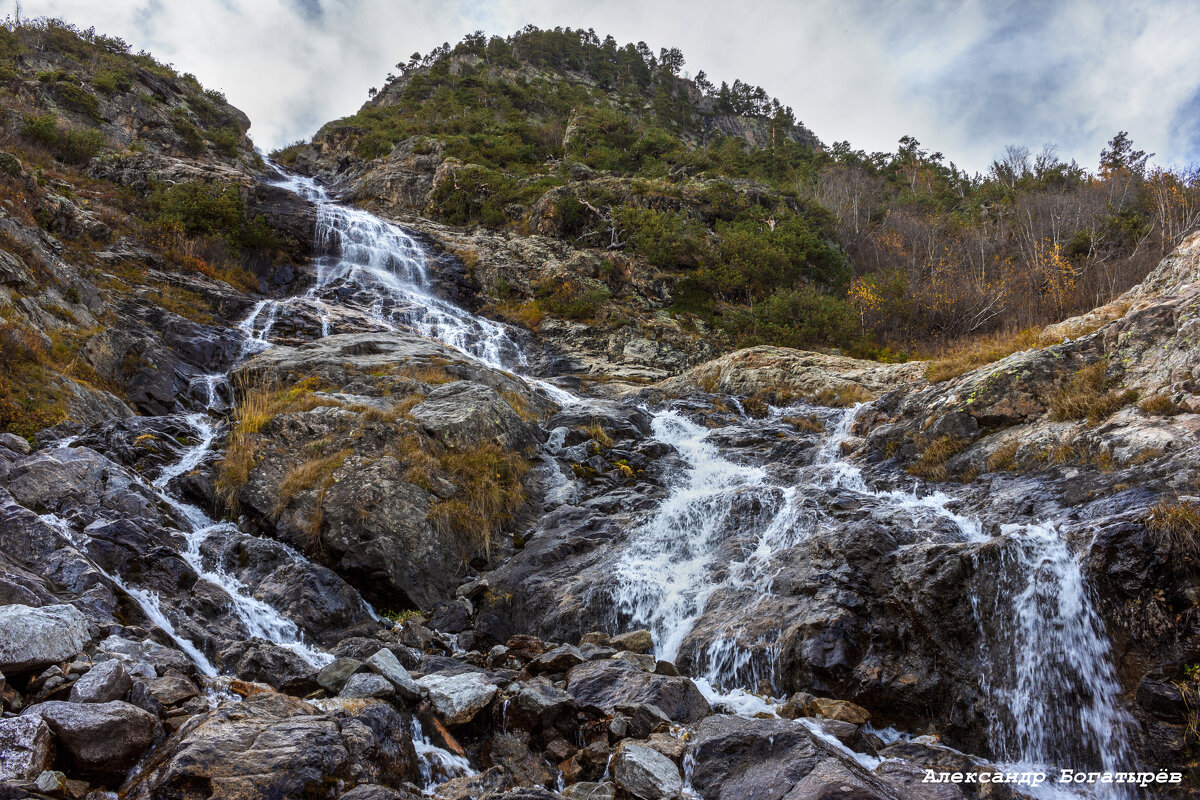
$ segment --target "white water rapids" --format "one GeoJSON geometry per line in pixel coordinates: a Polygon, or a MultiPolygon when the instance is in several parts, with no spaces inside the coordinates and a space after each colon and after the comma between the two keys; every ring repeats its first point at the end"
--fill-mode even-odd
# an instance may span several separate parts
{"type": "MultiPolygon", "coordinates": [[[[1005,633],[1000,641],[989,640],[981,628],[981,653],[1007,652],[1007,666],[982,677],[995,706],[992,746],[1002,759],[1052,770],[1054,766],[1132,769],[1124,736],[1130,721],[1119,705],[1119,690],[1103,627],[1091,603],[1076,557],[1049,523],[1002,528],[1006,557],[1003,596],[977,602],[977,615],[1005,633]]],[[[754,587],[761,598],[770,598],[777,570],[773,558],[830,520],[798,499],[797,486],[779,483],[764,466],[740,464],[726,455],[712,433],[676,410],[653,411],[652,436],[676,450],[684,465],[667,479],[668,495],[654,511],[628,532],[613,578],[615,604],[627,620],[654,633],[659,657],[673,661],[715,593],[723,589],[754,587]],[[753,534],[754,543],[739,561],[718,565],[720,546],[732,531],[753,534]],[[756,503],[754,515],[745,515],[748,498],[756,503]]],[[[315,313],[325,336],[358,319],[383,330],[407,329],[442,342],[490,366],[520,373],[528,369],[528,358],[504,324],[476,316],[437,295],[425,248],[400,228],[365,211],[338,204],[312,179],[292,176],[279,183],[316,204],[318,255],[314,283],[302,296],[258,302],[242,324],[244,358],[271,346],[274,327],[292,311],[315,313]]],[[[154,489],[190,523],[185,558],[202,576],[225,589],[235,601],[238,617],[251,634],[293,649],[315,664],[329,657],[305,644],[293,622],[250,594],[235,577],[205,563],[200,548],[207,537],[236,531],[229,523],[217,523],[170,492],[170,480],[195,468],[211,453],[216,427],[207,410],[187,417],[199,441],[154,481],[154,489]]],[[[800,411],[825,415],[826,435],[802,481],[826,491],[858,495],[885,506],[918,530],[931,519],[953,527],[964,542],[988,540],[981,521],[955,512],[950,495],[916,489],[876,491],[839,450],[858,409],[835,412],[806,408],[800,411]]],[[[753,693],[761,681],[777,686],[778,641],[761,641],[752,649],[738,643],[735,618],[727,634],[710,641],[701,686],[749,714],[772,707],[753,693]]],[[[121,584],[166,632],[176,635],[152,596],[121,584]]],[[[590,402],[538,379],[527,379],[562,405],[590,402]]],[[[463,764],[447,762],[448,753],[422,750],[427,766],[463,770],[463,764]]],[[[205,377],[210,409],[215,406],[224,374],[205,377]]],[[[571,497],[570,478],[564,475],[559,499],[571,497]]],[[[175,637],[196,658],[196,647],[175,637]]],[[[197,662],[206,671],[213,669],[200,654],[197,662]]],[[[775,417],[798,410],[771,409],[775,417]]]]}

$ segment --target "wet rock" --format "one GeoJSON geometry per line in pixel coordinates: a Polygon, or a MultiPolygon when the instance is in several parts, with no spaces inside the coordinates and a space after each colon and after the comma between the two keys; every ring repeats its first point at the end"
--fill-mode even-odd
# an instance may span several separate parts
{"type": "Polygon", "coordinates": [[[657,706],[670,720],[687,723],[697,722],[711,713],[710,705],[689,678],[657,675],[646,672],[629,663],[617,660],[605,660],[584,663],[573,668],[567,675],[567,690],[580,705],[596,707],[610,713],[618,706],[644,704],[657,706]]]}
{"type": "Polygon", "coordinates": [[[468,448],[493,440],[507,449],[520,450],[530,446],[536,442],[534,428],[523,421],[495,389],[468,380],[440,385],[410,412],[414,420],[446,445],[453,448],[468,448]]]}
{"type": "Polygon", "coordinates": [[[351,676],[345,683],[340,692],[338,697],[351,698],[386,698],[395,694],[395,688],[391,682],[383,676],[372,673],[360,673],[351,676]]]}
{"type": "Polygon", "coordinates": [[[340,795],[339,800],[415,800],[422,796],[408,791],[403,792],[383,786],[371,784],[361,784],[340,795]]]}
{"type": "Polygon", "coordinates": [[[18,604],[0,606],[0,670],[10,675],[39,669],[54,663],[68,660],[81,651],[90,639],[88,624],[83,614],[71,605],[55,605],[36,608],[18,604]]]}
{"type": "Polygon", "coordinates": [[[610,641],[611,646],[620,651],[626,651],[638,654],[648,654],[654,651],[654,643],[651,633],[645,629],[625,633],[612,637],[610,641]]]}
{"type": "Polygon", "coordinates": [[[33,780],[50,765],[52,741],[50,729],[38,716],[0,719],[0,781],[24,781],[33,780]]]}
{"type": "Polygon", "coordinates": [[[45,721],[79,773],[104,779],[119,778],[141,759],[153,741],[158,723],[156,718],[142,709],[122,701],[87,704],[51,701],[31,706],[22,713],[27,717],[37,716],[45,721]]]}
{"type": "Polygon", "coordinates": [[[613,659],[630,664],[643,671],[648,672],[655,672],[657,664],[656,660],[652,655],[635,653],[627,651],[617,652],[613,659]]]}
{"type": "Polygon", "coordinates": [[[492,701],[498,690],[497,686],[478,673],[465,673],[456,675],[426,675],[416,681],[428,694],[442,720],[448,725],[463,724],[471,720],[492,701]]]}
{"type": "Polygon", "coordinates": [[[413,679],[393,652],[385,648],[381,648],[363,662],[373,672],[387,679],[393,686],[397,694],[406,699],[411,700],[417,699],[421,693],[421,688],[413,679]]]}
{"type": "Polygon", "coordinates": [[[103,703],[124,699],[132,687],[132,681],[123,664],[115,659],[96,664],[72,686],[69,699],[73,702],[84,703],[103,703]]]}
{"type": "Polygon", "coordinates": [[[679,797],[682,789],[682,778],[675,763],[665,756],[650,748],[637,745],[627,745],[618,749],[613,759],[612,770],[615,783],[629,793],[640,800],[673,800],[679,797]]]}
{"type": "Polygon", "coordinates": [[[551,772],[544,758],[535,755],[523,741],[515,736],[502,733],[492,737],[486,751],[486,757],[489,764],[502,767],[510,781],[519,786],[544,786],[553,782],[555,777],[551,772]]]}
{"type": "Polygon", "coordinates": [[[438,604],[430,614],[429,625],[433,629],[452,634],[462,632],[470,628],[470,611],[465,603],[457,601],[445,601],[438,604]]]}
{"type": "Polygon", "coordinates": [[[574,714],[579,706],[573,696],[562,689],[543,683],[530,683],[522,686],[509,708],[510,713],[515,717],[515,721],[530,730],[543,729],[552,729],[564,724],[573,728],[574,714]]]}

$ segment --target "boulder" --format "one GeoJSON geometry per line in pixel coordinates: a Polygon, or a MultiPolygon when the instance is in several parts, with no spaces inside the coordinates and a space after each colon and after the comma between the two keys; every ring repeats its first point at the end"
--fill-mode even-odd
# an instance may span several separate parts
{"type": "Polygon", "coordinates": [[[104,779],[118,779],[138,762],[153,742],[158,722],[153,715],[129,703],[118,701],[85,704],[57,701],[51,701],[31,706],[22,713],[27,717],[39,717],[46,722],[79,774],[104,779]]]}
{"type": "Polygon", "coordinates": [[[32,781],[44,770],[50,766],[51,754],[51,731],[41,718],[34,716],[0,719],[0,781],[32,781]]]}
{"type": "Polygon", "coordinates": [[[615,794],[613,785],[609,783],[599,783],[580,781],[565,788],[561,793],[563,797],[569,800],[614,800],[615,794]]]}
{"type": "Polygon", "coordinates": [[[612,647],[621,651],[626,651],[638,654],[651,654],[655,648],[651,632],[643,629],[620,634],[611,638],[610,642],[612,647]]]}
{"type": "Polygon", "coordinates": [[[316,681],[325,690],[332,693],[340,692],[343,687],[351,677],[363,667],[363,663],[356,659],[343,657],[337,659],[324,667],[317,673],[316,681]]]}
{"type": "Polygon", "coordinates": [[[869,722],[871,715],[867,710],[853,703],[847,701],[818,697],[812,699],[808,706],[808,713],[815,716],[846,722],[856,725],[863,725],[869,722]]]}
{"type": "Polygon", "coordinates": [[[395,694],[395,688],[391,681],[380,675],[372,673],[361,673],[350,676],[338,695],[345,698],[387,698],[395,694]]]}
{"type": "Polygon", "coordinates": [[[316,670],[295,652],[262,640],[255,640],[247,642],[236,642],[218,654],[215,662],[223,671],[234,675],[243,680],[268,684],[290,694],[306,695],[317,689],[316,670]]]}
{"type": "Polygon", "coordinates": [[[711,714],[711,707],[694,683],[689,678],[658,675],[646,672],[631,664],[618,660],[603,660],[584,663],[571,669],[567,676],[567,690],[581,706],[593,706],[611,714],[618,706],[629,706],[644,704],[657,706],[670,719],[677,722],[694,723],[711,714]]]}
{"type": "Polygon", "coordinates": [[[121,661],[114,658],[95,665],[72,686],[69,698],[71,702],[84,703],[104,703],[125,698],[132,686],[132,680],[121,661]]]}
{"type": "Polygon", "coordinates": [[[87,620],[81,612],[73,606],[63,604],[35,608],[18,604],[0,606],[0,670],[10,675],[37,670],[58,662],[67,660],[79,653],[90,640],[87,620]]]}
{"type": "Polygon", "coordinates": [[[639,800],[673,800],[681,795],[683,783],[678,768],[669,758],[650,748],[637,745],[627,745],[617,750],[613,760],[612,771],[615,783],[639,800]]]}
{"type": "Polygon", "coordinates": [[[132,800],[156,800],[160,798],[243,800],[328,797],[339,782],[400,787],[405,781],[419,781],[417,761],[405,720],[385,703],[369,703],[333,713],[322,713],[307,702],[265,690],[237,703],[225,703],[195,720],[169,741],[149,769],[124,788],[124,795],[132,800]]]}
{"type": "Polygon", "coordinates": [[[561,645],[546,652],[529,662],[528,668],[531,673],[558,673],[565,672],[587,660],[577,647],[569,645],[561,645]]]}
{"type": "Polygon", "coordinates": [[[492,701],[499,688],[483,675],[476,673],[463,673],[455,675],[446,675],[436,674],[424,676],[416,681],[419,686],[427,692],[439,715],[446,724],[460,724],[468,722],[492,701]]]}
{"type": "Polygon", "coordinates": [[[421,688],[414,680],[393,652],[385,648],[381,648],[363,662],[373,672],[387,679],[394,687],[397,694],[408,700],[415,700],[420,696],[421,688]]]}
{"type": "Polygon", "coordinates": [[[197,696],[199,692],[198,688],[188,679],[177,675],[169,675],[147,681],[147,692],[159,703],[164,706],[175,706],[197,696]]]}

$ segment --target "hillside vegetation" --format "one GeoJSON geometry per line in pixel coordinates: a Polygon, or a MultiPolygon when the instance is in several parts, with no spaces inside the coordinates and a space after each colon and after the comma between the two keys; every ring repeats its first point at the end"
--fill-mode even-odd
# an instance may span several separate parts
{"type": "MultiPolygon", "coordinates": [[[[673,49],[653,54],[643,43],[620,45],[589,30],[527,28],[505,39],[475,34],[403,62],[357,114],[325,125],[310,144],[298,143],[277,154],[286,163],[337,162],[337,169],[369,170],[371,164],[434,162],[437,171],[410,210],[446,223],[549,235],[601,255],[608,267],[594,280],[568,290],[590,314],[622,294],[631,259],[647,265],[670,285],[668,305],[677,316],[710,323],[726,346],[768,343],[804,347],[840,347],[861,355],[890,358],[904,352],[937,350],[961,338],[1021,332],[1100,304],[1139,280],[1196,222],[1200,201],[1197,171],[1155,168],[1124,132],[1114,136],[1095,171],[1058,158],[1051,146],[1037,153],[1011,146],[986,174],[971,175],[909,136],[891,153],[865,153],[844,142],[824,146],[782,103],[743,81],[714,85],[702,71],[685,78],[683,54],[673,49]]],[[[561,313],[545,300],[561,289],[552,285],[540,291],[538,312],[561,313]]]]}

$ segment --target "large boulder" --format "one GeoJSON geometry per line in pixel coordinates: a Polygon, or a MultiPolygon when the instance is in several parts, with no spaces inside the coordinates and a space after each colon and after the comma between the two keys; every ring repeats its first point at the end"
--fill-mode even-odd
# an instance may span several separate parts
{"type": "Polygon", "coordinates": [[[32,705],[22,713],[27,717],[39,717],[46,722],[78,774],[111,780],[120,778],[140,760],[153,742],[158,724],[156,717],[142,709],[122,701],[86,704],[56,701],[32,705]]]}
{"type": "Polygon", "coordinates": [[[710,705],[690,678],[654,674],[643,671],[633,664],[622,660],[599,660],[582,664],[571,669],[567,676],[567,690],[581,706],[593,706],[611,714],[618,706],[655,705],[671,720],[683,723],[697,722],[712,713],[710,705]]]}
{"type": "Polygon", "coordinates": [[[356,700],[346,711],[325,713],[298,699],[268,691],[255,694],[238,703],[225,703],[189,725],[171,740],[150,769],[133,779],[123,790],[125,796],[137,800],[156,798],[243,800],[327,797],[338,782],[376,784],[393,787],[418,779],[417,760],[404,719],[384,703],[356,700]]]}
{"type": "Polygon", "coordinates": [[[89,625],[83,614],[73,606],[64,604],[34,608],[24,605],[14,604],[0,607],[0,670],[7,674],[17,674],[43,668],[52,664],[67,660],[79,653],[90,640],[89,625]]]}
{"type": "Polygon", "coordinates": [[[33,716],[0,719],[0,781],[27,781],[35,779],[41,772],[50,766],[51,756],[51,731],[41,718],[33,716]]]}

